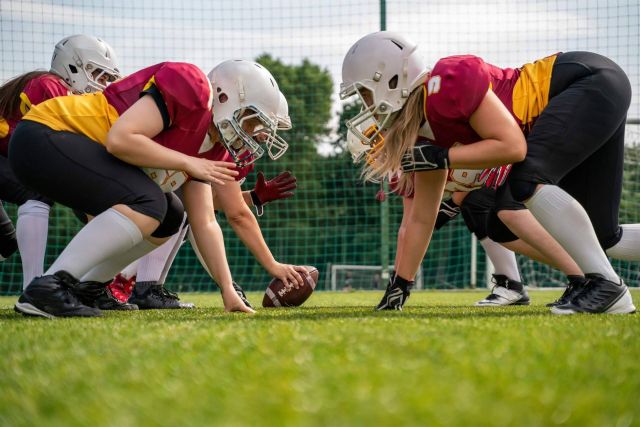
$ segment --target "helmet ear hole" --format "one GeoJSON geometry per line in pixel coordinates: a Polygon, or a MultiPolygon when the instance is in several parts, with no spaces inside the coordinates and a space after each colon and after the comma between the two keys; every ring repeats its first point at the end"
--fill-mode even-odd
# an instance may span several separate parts
{"type": "Polygon", "coordinates": [[[77,67],[71,64],[69,64],[69,68],[70,70],[73,74],[77,74],[78,72],[77,67]]]}
{"type": "Polygon", "coordinates": [[[225,93],[221,93],[218,97],[218,101],[222,104],[228,101],[228,97],[225,93]]]}
{"type": "Polygon", "coordinates": [[[389,89],[396,89],[398,85],[399,78],[398,75],[396,75],[390,79],[388,83],[389,89]]]}

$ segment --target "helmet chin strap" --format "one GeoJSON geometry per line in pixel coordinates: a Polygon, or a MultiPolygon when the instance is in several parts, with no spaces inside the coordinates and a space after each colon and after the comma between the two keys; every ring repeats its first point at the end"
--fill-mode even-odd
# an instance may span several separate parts
{"type": "Polygon", "coordinates": [[[386,120],[384,125],[383,130],[388,131],[393,124],[396,120],[401,110],[398,110],[398,111],[390,113],[387,120],[386,120]]]}

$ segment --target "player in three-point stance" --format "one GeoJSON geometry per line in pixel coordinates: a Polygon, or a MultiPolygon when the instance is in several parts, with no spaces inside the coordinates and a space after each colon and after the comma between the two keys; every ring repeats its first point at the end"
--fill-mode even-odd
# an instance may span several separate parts
{"type": "MultiPolygon", "coordinates": [[[[240,162],[245,156],[242,141],[259,148],[259,142],[284,143],[276,133],[275,115],[280,101],[280,92],[270,73],[260,65],[243,61],[229,61],[231,68],[245,67],[252,70],[251,78],[262,84],[262,98],[228,114],[217,114],[231,96],[213,83],[193,64],[167,62],[150,66],[110,85],[104,92],[78,97],[63,97],[51,99],[33,107],[18,125],[10,142],[9,159],[16,176],[26,185],[60,203],[95,217],[74,238],[43,276],[35,279],[27,286],[16,305],[16,310],[26,314],[42,316],[99,316],[101,311],[82,303],[82,297],[101,287],[125,266],[154,249],[179,229],[186,208],[198,247],[221,288],[225,311],[254,312],[242,302],[233,288],[220,228],[215,220],[210,184],[232,181],[237,174],[234,163],[221,161],[228,152],[225,147],[235,148],[234,159],[240,162]],[[184,206],[171,191],[183,183],[184,206]]],[[[278,264],[278,275],[286,280],[303,282],[294,266],[278,264]]]]}
{"type": "MultiPolygon", "coordinates": [[[[385,144],[372,154],[375,161],[369,163],[365,178],[380,178],[404,170],[401,187],[413,187],[407,172],[415,172],[415,205],[408,223],[395,280],[389,284],[388,292],[396,295],[400,306],[425,253],[431,236],[448,168],[482,169],[514,163],[514,167],[499,191],[510,191],[515,201],[521,201],[555,240],[541,239],[519,225],[518,210],[508,224],[512,230],[541,253],[550,254],[556,241],[570,255],[588,279],[584,286],[576,287],[565,303],[551,308],[554,314],[591,313],[630,313],[636,311],[629,291],[612,267],[606,255],[635,258],[640,250],[640,231],[637,226],[619,226],[618,221],[624,147],[624,127],[631,96],[630,84],[624,72],[610,60],[594,53],[582,52],[559,53],[516,69],[497,68],[470,54],[443,58],[430,70],[417,57],[415,44],[397,33],[379,32],[365,36],[349,49],[343,64],[342,98],[358,95],[364,105],[362,112],[348,124],[358,135],[357,124],[373,119],[385,138],[385,144]],[[416,144],[419,134],[429,139],[429,143],[416,144]]],[[[369,138],[360,132],[359,136],[363,141],[369,138]]]]}

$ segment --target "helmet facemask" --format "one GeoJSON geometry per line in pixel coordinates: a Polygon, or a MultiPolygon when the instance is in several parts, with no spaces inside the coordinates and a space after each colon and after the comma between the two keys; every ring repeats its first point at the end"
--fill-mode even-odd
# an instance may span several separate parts
{"type": "Polygon", "coordinates": [[[371,124],[364,131],[360,131],[366,126],[359,126],[358,131],[362,137],[355,134],[349,129],[347,133],[347,147],[352,156],[354,165],[364,160],[370,166],[375,160],[375,154],[380,151],[384,144],[384,138],[375,124],[371,124]]]}
{"type": "Polygon", "coordinates": [[[270,158],[275,161],[287,151],[288,145],[277,133],[279,121],[269,117],[253,105],[235,110],[230,120],[223,119],[215,124],[222,138],[223,143],[232,156],[236,164],[240,167],[244,167],[253,163],[263,156],[265,151],[259,144],[265,144],[270,158]]]}
{"type": "Polygon", "coordinates": [[[287,130],[291,128],[291,121],[288,115],[288,105],[272,75],[260,64],[243,60],[229,60],[218,65],[208,75],[214,91],[213,102],[213,120],[220,134],[223,143],[238,166],[243,167],[255,162],[267,152],[272,160],[280,158],[288,148],[288,144],[278,134],[278,130],[287,130]],[[266,149],[260,145],[266,145],[266,149]]]}
{"type": "Polygon", "coordinates": [[[357,82],[349,87],[343,89],[340,94],[341,99],[345,99],[357,95],[361,104],[361,110],[356,116],[346,121],[345,125],[355,136],[361,140],[363,144],[373,147],[380,138],[382,138],[381,132],[389,128],[397,116],[392,110],[392,105],[384,100],[377,102],[374,90],[367,86],[366,82],[357,82]]]}
{"type": "Polygon", "coordinates": [[[108,82],[113,82],[121,77],[118,69],[116,56],[112,48],[104,41],[95,37],[81,34],[67,37],[56,44],[51,64],[51,72],[56,74],[65,80],[74,93],[89,93],[104,90],[108,82]]]}
{"type": "Polygon", "coordinates": [[[85,73],[88,88],[84,90],[86,92],[103,91],[109,83],[113,83],[121,78],[121,76],[117,69],[110,69],[91,61],[82,68],[85,73]],[[106,83],[102,83],[103,79],[106,83]]]}

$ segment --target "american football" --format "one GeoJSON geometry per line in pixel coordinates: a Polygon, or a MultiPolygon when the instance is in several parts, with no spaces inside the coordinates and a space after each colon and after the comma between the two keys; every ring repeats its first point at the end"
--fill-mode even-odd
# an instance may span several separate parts
{"type": "Polygon", "coordinates": [[[269,284],[264,295],[262,305],[264,307],[296,307],[302,305],[310,296],[313,292],[318,281],[319,275],[318,269],[310,266],[306,266],[307,275],[303,277],[304,281],[304,285],[296,290],[293,286],[287,287],[280,279],[273,279],[269,284]]]}

